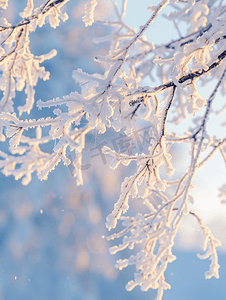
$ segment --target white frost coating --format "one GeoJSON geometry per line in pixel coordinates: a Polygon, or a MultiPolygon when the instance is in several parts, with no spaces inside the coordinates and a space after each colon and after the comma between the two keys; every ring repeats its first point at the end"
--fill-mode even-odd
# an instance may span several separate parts
{"type": "Polygon", "coordinates": [[[21,14],[20,12],[20,16],[23,18],[29,17],[31,14],[33,10],[34,5],[33,0],[28,0],[27,2],[27,6],[21,14]]]}
{"type": "Polygon", "coordinates": [[[57,152],[46,165],[43,169],[38,176],[39,179],[42,180],[47,180],[48,176],[48,175],[51,171],[55,169],[55,168],[59,163],[61,161],[61,157],[57,152]]]}
{"type": "Polygon", "coordinates": [[[128,247],[129,245],[129,243],[124,243],[126,244],[122,244],[118,246],[111,247],[109,250],[110,254],[115,254],[119,251],[121,251],[128,247]]]}
{"type": "Polygon", "coordinates": [[[121,270],[126,267],[128,266],[128,259],[120,260],[122,259],[118,260],[115,266],[117,268],[120,270],[121,270]]]}
{"type": "Polygon", "coordinates": [[[219,270],[220,266],[218,263],[218,257],[217,253],[216,248],[217,247],[221,246],[221,242],[219,240],[215,239],[211,233],[209,227],[208,229],[207,227],[203,229],[203,232],[206,236],[204,243],[203,250],[207,252],[203,254],[202,255],[198,253],[197,256],[198,258],[203,260],[209,258],[211,261],[211,263],[208,271],[205,272],[205,277],[206,279],[210,279],[212,277],[219,278],[219,270]]]}
{"type": "MultiPolygon", "coordinates": [[[[9,152],[0,151],[0,170],[6,176],[13,176],[16,180],[21,179],[24,185],[29,183],[35,171],[41,179],[47,179],[49,172],[55,168],[61,160],[67,166],[75,167],[71,175],[77,177],[77,185],[83,184],[81,165],[84,161],[82,156],[87,135],[91,131],[102,134],[108,130],[117,132],[118,139],[113,148],[103,147],[103,153],[112,156],[110,167],[115,170],[120,163],[126,168],[132,161],[134,171],[126,177],[121,187],[121,193],[112,213],[108,216],[106,224],[109,229],[116,227],[117,222],[121,221],[124,229],[109,236],[108,240],[121,239],[118,246],[110,248],[112,255],[127,248],[133,252],[129,257],[116,262],[116,267],[120,269],[133,265],[135,271],[133,280],[127,284],[128,291],[138,285],[143,292],[149,289],[157,289],[157,300],[161,300],[165,289],[170,289],[170,285],[165,281],[165,272],[169,264],[176,259],[172,252],[175,237],[182,219],[185,214],[190,218],[195,218],[199,224],[205,237],[204,254],[198,257],[211,260],[209,271],[205,273],[206,278],[217,277],[219,267],[216,249],[221,243],[216,240],[197,214],[191,211],[189,205],[191,201],[190,193],[196,171],[204,165],[216,152],[220,151],[224,163],[226,163],[226,136],[212,136],[208,126],[212,111],[211,107],[218,90],[223,94],[222,100],[226,94],[225,67],[226,56],[225,47],[226,25],[226,11],[221,0],[189,1],[165,0],[159,1],[158,5],[150,7],[150,17],[145,24],[140,24],[138,33],[127,25],[124,19],[127,1],[123,0],[122,11],[114,1],[115,16],[116,20],[106,20],[104,24],[112,28],[109,35],[97,39],[98,42],[108,41],[110,45],[109,52],[105,57],[94,53],[95,62],[103,64],[101,73],[88,74],[79,69],[73,72],[72,77],[81,86],[81,91],[46,101],[38,100],[37,108],[53,112],[52,117],[26,120],[20,117],[25,111],[28,115],[35,102],[35,87],[39,78],[47,80],[50,74],[39,64],[57,54],[55,50],[45,55],[35,56],[31,53],[29,46],[29,34],[49,21],[52,28],[58,26],[60,17],[64,22],[67,18],[66,13],[61,13],[60,9],[68,1],[48,0],[41,6],[34,9],[32,0],[27,0],[27,6],[21,15],[24,19],[12,28],[6,19],[2,19],[0,35],[2,44],[0,48],[0,83],[3,96],[0,102],[0,140],[9,142],[9,152]],[[173,4],[173,8],[167,17],[175,26],[175,39],[167,43],[163,33],[161,45],[155,45],[143,35],[145,31],[159,15],[160,11],[168,4],[173,4]],[[177,168],[172,181],[174,169],[171,158],[176,156],[171,144],[185,143],[190,147],[189,154],[191,158],[187,167],[183,174],[177,168]],[[201,97],[202,91],[200,87],[211,86],[217,82],[211,95],[206,100],[201,97]],[[25,91],[27,101],[20,106],[14,101],[18,91],[25,91]],[[171,132],[173,127],[177,130],[182,129],[181,124],[190,124],[186,131],[180,134],[171,132]],[[50,152],[41,151],[52,142],[54,146],[50,152]],[[129,211],[129,201],[133,201],[135,213],[129,211]],[[183,21],[183,35],[179,30],[183,21]],[[152,86],[144,86],[145,82],[149,82],[152,86]],[[26,130],[34,132],[27,136],[26,130]],[[189,116],[189,121],[180,122],[189,116]],[[74,158],[69,155],[73,150],[74,158]]],[[[97,1],[87,1],[83,20],[87,27],[93,23],[93,14],[97,1]]],[[[219,197],[226,197],[226,183],[220,189],[219,197]]],[[[218,112],[225,112],[226,105],[222,102],[222,107],[218,112]]],[[[0,1],[2,8],[8,1],[0,1]]]]}
{"type": "Polygon", "coordinates": [[[85,14],[82,19],[83,19],[84,22],[86,27],[92,25],[94,21],[94,12],[96,5],[97,7],[98,2],[95,0],[88,0],[84,7],[84,10],[85,14]]]}
{"type": "Polygon", "coordinates": [[[131,192],[130,190],[133,184],[134,184],[134,180],[136,176],[133,176],[129,178],[125,178],[125,179],[121,187],[121,195],[118,201],[115,203],[113,212],[106,218],[106,226],[109,230],[115,228],[117,223],[117,221],[120,217],[122,213],[125,213],[128,209],[129,208],[128,203],[128,199],[131,192]]]}
{"type": "Polygon", "coordinates": [[[0,0],[0,7],[4,8],[2,9],[7,9],[8,5],[8,0],[0,0]]]}

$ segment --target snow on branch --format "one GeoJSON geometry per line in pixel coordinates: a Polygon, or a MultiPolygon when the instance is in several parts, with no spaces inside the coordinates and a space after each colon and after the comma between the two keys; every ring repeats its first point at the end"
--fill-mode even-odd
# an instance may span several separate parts
{"type": "MultiPolygon", "coordinates": [[[[219,267],[216,249],[221,243],[213,237],[209,228],[204,226],[201,217],[190,210],[191,191],[197,170],[203,166],[219,151],[225,164],[226,160],[226,137],[219,134],[212,135],[208,125],[214,112],[213,108],[217,94],[225,95],[226,89],[225,75],[226,71],[226,7],[222,5],[222,1],[190,1],[162,0],[155,6],[149,6],[150,16],[137,31],[124,22],[127,4],[124,0],[121,11],[114,2],[115,20],[101,21],[102,25],[111,27],[107,35],[95,39],[95,43],[109,42],[109,52],[105,55],[94,54],[94,61],[102,66],[102,72],[90,74],[79,68],[73,71],[72,77],[80,87],[80,91],[69,91],[67,95],[44,101],[35,99],[35,88],[39,78],[45,80],[49,79],[49,74],[40,64],[56,55],[56,49],[37,57],[31,53],[29,45],[30,32],[35,31],[38,26],[43,26],[47,18],[53,29],[59,25],[59,18],[66,22],[67,14],[60,11],[67,0],[50,0],[34,10],[33,0],[28,0],[27,6],[21,14],[22,20],[14,26],[4,19],[0,27],[1,46],[0,51],[1,89],[3,96],[0,102],[0,140],[9,143],[9,154],[0,150],[0,169],[5,176],[13,175],[16,180],[22,178],[22,184],[28,184],[35,171],[40,180],[46,180],[49,174],[61,161],[67,166],[71,163],[75,168],[74,174],[77,178],[77,185],[83,184],[82,170],[75,167],[81,165],[83,152],[86,147],[86,136],[93,131],[101,135],[107,132],[111,128],[119,134],[123,133],[129,139],[144,124],[151,128],[148,132],[148,147],[136,153],[103,147],[102,152],[112,158],[109,166],[114,170],[121,165],[127,167],[132,161],[133,171],[124,177],[118,199],[106,220],[106,225],[109,230],[116,228],[118,222],[122,222],[124,229],[111,235],[108,239],[122,238],[122,242],[109,250],[113,254],[128,248],[134,253],[127,259],[117,260],[116,267],[120,270],[132,264],[135,269],[134,278],[125,287],[130,291],[136,286],[140,286],[141,290],[157,289],[157,300],[162,300],[164,290],[172,288],[165,280],[168,264],[174,262],[173,248],[178,230],[184,215],[195,217],[199,224],[205,237],[204,254],[198,257],[202,259],[211,258],[210,270],[205,273],[206,278],[219,277],[219,267]],[[169,42],[163,35],[162,44],[156,45],[145,37],[145,33],[167,5],[175,8],[167,17],[175,26],[175,38],[169,42]],[[182,172],[173,158],[172,146],[180,143],[189,145],[190,159],[186,170],[182,172]],[[54,110],[45,118],[21,119],[23,113],[30,113],[35,103],[40,112],[54,110]],[[16,91],[24,91],[26,95],[25,105],[17,106],[15,102],[16,91]],[[206,99],[202,97],[202,90],[216,83],[210,96],[206,99]],[[41,150],[41,145],[50,143],[54,140],[54,145],[48,153],[41,150]],[[131,212],[130,204],[139,202],[135,213],[131,212]],[[35,129],[35,135],[28,137],[25,133],[35,129]],[[171,130],[172,125],[177,124],[175,133],[171,130]],[[72,150],[75,155],[73,160],[69,154],[72,150]],[[178,30],[183,23],[183,33],[178,30]],[[183,129],[185,122],[187,127],[183,129]]],[[[85,13],[83,20],[87,27],[94,23],[94,11],[98,1],[90,0],[85,5],[85,13]]],[[[225,113],[225,102],[222,96],[220,108],[217,113],[225,113]]],[[[225,197],[225,184],[220,188],[220,196],[225,197]]],[[[2,8],[7,7],[7,1],[0,1],[2,8]]]]}
{"type": "Polygon", "coordinates": [[[94,21],[94,12],[96,5],[97,7],[98,2],[95,0],[88,0],[87,3],[86,3],[84,8],[85,14],[82,19],[83,19],[84,22],[86,27],[92,25],[94,21]]]}

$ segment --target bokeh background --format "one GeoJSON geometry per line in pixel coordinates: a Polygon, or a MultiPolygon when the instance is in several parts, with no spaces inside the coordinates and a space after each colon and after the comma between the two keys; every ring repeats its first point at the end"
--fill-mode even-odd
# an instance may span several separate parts
{"type": "MultiPolygon", "coordinates": [[[[0,300],[63,300],[116,300],[155,299],[156,292],[151,290],[145,293],[136,288],[131,293],[125,290],[125,284],[133,278],[134,268],[130,267],[120,272],[114,268],[116,259],[127,257],[129,253],[125,251],[115,256],[109,255],[108,248],[115,243],[107,242],[106,237],[109,234],[105,227],[105,218],[111,211],[120,191],[120,183],[127,172],[132,171],[133,165],[128,168],[122,167],[115,171],[110,170],[107,163],[108,158],[100,155],[98,146],[103,143],[110,147],[119,136],[110,131],[100,137],[95,133],[88,135],[84,161],[89,166],[84,171],[84,186],[76,187],[76,179],[72,177],[73,169],[60,164],[49,176],[48,181],[39,181],[35,174],[29,186],[22,186],[20,181],[15,181],[13,177],[5,177],[0,173],[0,300]]],[[[197,253],[202,253],[202,235],[195,221],[186,216],[177,237],[174,249],[177,260],[170,265],[166,273],[166,279],[172,286],[171,290],[165,292],[164,300],[224,299],[226,290],[226,207],[220,204],[218,188],[226,181],[225,166],[217,155],[211,162],[198,172],[194,184],[196,188],[193,193],[195,204],[191,207],[202,216],[206,225],[210,227],[215,237],[222,241],[222,246],[219,250],[220,279],[205,280],[204,273],[208,269],[210,261],[202,261],[197,258],[197,253]]],[[[39,81],[36,90],[36,100],[47,100],[65,95],[79,88],[74,82],[71,76],[73,69],[81,68],[88,73],[104,72],[92,59],[95,53],[103,55],[108,51],[108,44],[93,44],[92,39],[109,33],[109,28],[98,23],[87,29],[81,21],[85,1],[72,0],[65,6],[70,19],[54,30],[48,24],[31,34],[31,50],[37,56],[56,48],[58,56],[43,64],[51,74],[49,82],[39,81]]],[[[155,5],[159,1],[135,0],[128,0],[128,12],[124,20],[131,26],[138,28],[149,18],[151,12],[146,10],[147,5],[155,5]]],[[[172,40],[173,27],[162,15],[145,34],[156,44],[172,40]]],[[[20,18],[18,13],[22,11],[26,5],[26,0],[9,0],[9,8],[1,14],[12,23],[16,23],[20,18]]],[[[185,146],[173,148],[173,158],[179,172],[184,172],[189,157],[185,146]]],[[[112,2],[107,0],[100,0],[97,8],[95,18],[101,20],[114,17],[112,2]]],[[[35,107],[31,114],[32,119],[50,114],[48,110],[38,111],[35,107]]],[[[15,108],[26,100],[23,92],[18,92],[15,101],[15,108]]],[[[44,2],[42,0],[34,0],[35,8],[44,2]]],[[[0,149],[7,152],[7,145],[1,142],[0,149]]],[[[225,129],[213,128],[218,133],[225,133],[225,129]]],[[[120,9],[123,1],[117,1],[120,9]]],[[[207,95],[211,93],[211,89],[206,91],[207,95]]]]}

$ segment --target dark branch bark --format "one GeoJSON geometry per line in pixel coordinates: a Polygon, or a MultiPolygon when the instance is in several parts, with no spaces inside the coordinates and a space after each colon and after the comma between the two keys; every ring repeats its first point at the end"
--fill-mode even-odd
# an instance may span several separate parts
{"type": "MultiPolygon", "coordinates": [[[[199,78],[200,77],[221,65],[222,61],[225,59],[226,55],[226,50],[219,55],[218,56],[216,61],[209,66],[207,70],[201,69],[195,71],[183,76],[178,80],[179,84],[182,84],[188,81],[192,82],[195,78],[199,78]]],[[[140,93],[148,95],[152,96],[151,95],[153,94],[160,93],[165,90],[171,87],[176,87],[176,84],[172,81],[168,81],[167,83],[160,85],[152,90],[150,92],[149,88],[143,88],[140,90],[133,93],[127,94],[127,96],[131,96],[136,94],[138,91],[139,95],[140,93]]],[[[140,96],[139,96],[137,100],[130,101],[130,106],[132,106],[138,103],[144,102],[144,98],[140,96]]]]}

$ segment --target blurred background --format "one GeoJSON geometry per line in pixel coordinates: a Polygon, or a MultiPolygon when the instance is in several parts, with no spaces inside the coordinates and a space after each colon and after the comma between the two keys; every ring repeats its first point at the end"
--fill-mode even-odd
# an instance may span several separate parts
{"type": "MultiPolygon", "coordinates": [[[[129,253],[125,251],[114,256],[110,255],[108,250],[115,242],[107,242],[106,238],[109,234],[105,227],[105,218],[111,211],[120,191],[120,183],[124,177],[134,166],[127,168],[123,166],[115,171],[108,169],[108,158],[100,154],[100,145],[106,145],[114,148],[122,137],[110,131],[101,137],[94,134],[88,136],[84,162],[84,186],[76,187],[76,179],[72,177],[73,169],[60,164],[49,176],[48,181],[39,181],[35,174],[29,186],[22,186],[20,181],[15,181],[13,177],[6,177],[0,173],[0,300],[38,300],[76,300],[155,299],[156,291],[141,292],[137,286],[131,293],[125,290],[125,284],[133,278],[134,267],[127,268],[120,272],[114,268],[116,259],[128,257],[129,253]]],[[[165,292],[164,300],[194,299],[224,299],[226,290],[225,284],[226,280],[226,207],[220,204],[218,188],[225,182],[226,175],[225,167],[217,156],[197,174],[194,184],[196,188],[193,193],[195,203],[191,209],[197,211],[211,229],[214,236],[222,241],[222,246],[219,250],[220,278],[205,280],[204,272],[208,270],[210,261],[202,261],[197,258],[197,253],[202,253],[202,235],[195,221],[186,216],[179,231],[174,250],[177,260],[170,265],[166,273],[166,281],[171,284],[172,289],[165,292]],[[209,188],[210,184],[216,188],[209,188]]],[[[46,53],[55,47],[59,55],[43,64],[50,73],[50,80],[46,82],[39,81],[36,90],[36,100],[48,100],[66,95],[78,88],[71,76],[73,70],[79,68],[89,73],[102,72],[99,65],[92,61],[96,53],[103,55],[108,52],[108,44],[93,44],[92,39],[107,34],[110,29],[97,23],[87,29],[81,21],[85,1],[70,0],[65,7],[70,19],[54,30],[47,24],[31,35],[31,50],[36,56],[46,53]]],[[[128,0],[128,12],[125,19],[130,26],[138,28],[149,18],[151,12],[146,10],[147,5],[155,5],[158,1],[144,1],[128,0]]],[[[162,34],[170,41],[172,33],[171,23],[159,18],[147,32],[147,36],[158,44],[162,43],[162,34]]],[[[11,24],[20,21],[19,13],[26,7],[26,0],[9,0],[9,8],[1,13],[11,24]]],[[[99,0],[95,16],[96,20],[113,18],[113,9],[112,2],[107,0],[99,0]]],[[[186,169],[188,158],[187,149],[179,146],[172,150],[174,162],[181,173],[186,169]]],[[[39,111],[35,107],[31,114],[31,118],[46,117],[49,113],[48,109],[39,111]]],[[[17,92],[15,107],[24,103],[26,97],[23,92],[17,92]]],[[[35,8],[42,4],[44,0],[34,0],[35,8]]],[[[7,152],[7,145],[1,142],[0,149],[7,152]]],[[[144,137],[147,128],[140,128],[144,137]]],[[[139,143],[135,139],[134,148],[139,147],[139,143]]],[[[123,2],[117,1],[120,9],[123,2]]],[[[149,145],[144,143],[144,148],[149,145]]]]}

